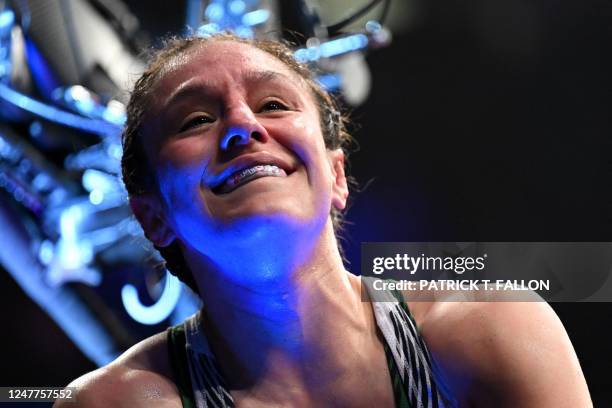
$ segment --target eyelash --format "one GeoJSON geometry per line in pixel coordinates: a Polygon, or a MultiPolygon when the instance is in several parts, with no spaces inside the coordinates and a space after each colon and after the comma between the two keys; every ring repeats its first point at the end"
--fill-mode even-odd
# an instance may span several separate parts
{"type": "Polygon", "coordinates": [[[206,124],[213,123],[214,121],[215,120],[207,116],[202,115],[193,118],[188,121],[183,125],[181,127],[179,131],[179,132],[183,132],[195,127],[206,124]]]}
{"type": "MultiPolygon", "coordinates": [[[[179,132],[184,132],[192,128],[202,125],[211,123],[215,120],[207,116],[202,115],[193,118],[187,122],[180,128],[179,132]]],[[[284,104],[277,100],[273,100],[265,103],[261,109],[262,112],[277,111],[281,111],[288,110],[288,107],[284,104]]]]}
{"type": "Polygon", "coordinates": [[[262,112],[282,110],[288,110],[287,106],[281,102],[276,100],[272,100],[265,103],[262,108],[262,112]],[[270,105],[277,105],[274,107],[270,108],[270,105]]]}

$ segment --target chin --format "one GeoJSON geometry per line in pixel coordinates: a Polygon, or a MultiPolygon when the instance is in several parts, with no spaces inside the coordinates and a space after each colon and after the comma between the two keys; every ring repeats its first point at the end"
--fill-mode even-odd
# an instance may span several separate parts
{"type": "Polygon", "coordinates": [[[273,242],[306,239],[314,233],[325,221],[328,214],[323,216],[306,211],[303,207],[280,203],[262,202],[262,203],[246,205],[242,207],[233,209],[224,219],[218,229],[218,238],[226,237],[228,244],[232,245],[232,241],[240,246],[245,245],[251,247],[255,245],[261,247],[273,242]]]}
{"type": "Polygon", "coordinates": [[[275,240],[287,233],[297,233],[301,230],[305,229],[313,222],[312,218],[300,211],[294,208],[283,208],[279,206],[272,206],[268,205],[264,211],[239,211],[242,209],[236,209],[229,214],[224,223],[224,227],[229,231],[233,230],[238,231],[242,234],[257,236],[262,235],[271,235],[275,240]]]}

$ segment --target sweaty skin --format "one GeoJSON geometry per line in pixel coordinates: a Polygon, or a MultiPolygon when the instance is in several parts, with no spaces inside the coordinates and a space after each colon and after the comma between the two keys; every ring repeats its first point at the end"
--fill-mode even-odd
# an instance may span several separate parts
{"type": "MultiPolygon", "coordinates": [[[[252,46],[230,41],[217,40],[194,48],[172,62],[154,89],[151,107],[146,116],[143,134],[147,155],[158,181],[158,192],[131,198],[131,206],[149,238],[159,247],[178,242],[194,276],[206,305],[204,313],[210,345],[237,406],[257,407],[290,406],[393,407],[393,393],[381,336],[378,332],[370,303],[361,301],[361,280],[345,270],[339,253],[330,216],[330,208],[343,209],[348,195],[342,150],[327,150],[322,137],[318,108],[304,80],[276,58],[252,46]],[[223,195],[217,189],[228,175],[247,166],[271,163],[283,169],[287,176],[256,178],[223,195]]],[[[586,384],[565,330],[546,303],[504,303],[408,302],[421,332],[457,399],[465,406],[586,407],[591,405],[586,384]]],[[[181,403],[169,364],[165,332],[137,344],[114,362],[70,383],[78,389],[76,406],[60,402],[55,406],[112,407],[180,407],[181,403]]]]}

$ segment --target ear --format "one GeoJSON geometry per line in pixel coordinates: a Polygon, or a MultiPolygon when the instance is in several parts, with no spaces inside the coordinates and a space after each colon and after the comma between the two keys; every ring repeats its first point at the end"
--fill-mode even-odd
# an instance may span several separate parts
{"type": "Polygon", "coordinates": [[[176,236],[165,219],[161,204],[158,197],[153,194],[146,193],[139,195],[130,197],[129,203],[132,210],[143,229],[147,238],[157,247],[165,247],[170,245],[175,240],[176,236]]]}
{"type": "Polygon", "coordinates": [[[332,205],[339,210],[343,210],[346,206],[347,199],[349,194],[347,181],[344,169],[344,153],[341,148],[336,150],[328,151],[328,157],[334,179],[332,189],[332,205]]]}

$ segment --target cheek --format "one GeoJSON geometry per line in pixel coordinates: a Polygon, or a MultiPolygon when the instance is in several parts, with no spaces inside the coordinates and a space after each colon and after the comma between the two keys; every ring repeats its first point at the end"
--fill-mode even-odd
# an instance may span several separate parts
{"type": "Polygon", "coordinates": [[[160,166],[169,164],[177,168],[186,167],[190,167],[210,161],[211,149],[210,144],[205,137],[195,136],[168,141],[160,147],[157,160],[160,166]]]}
{"type": "Polygon", "coordinates": [[[184,209],[194,202],[194,198],[199,194],[199,186],[201,177],[199,177],[200,169],[198,166],[183,166],[177,167],[168,163],[159,167],[157,174],[159,189],[162,196],[167,206],[174,211],[184,209]]]}
{"type": "Polygon", "coordinates": [[[313,115],[305,117],[299,117],[292,121],[293,135],[295,135],[290,142],[292,143],[293,150],[297,152],[305,163],[311,165],[315,164],[314,162],[322,160],[322,156],[326,151],[325,145],[317,117],[313,115]]]}
{"type": "Polygon", "coordinates": [[[194,140],[184,139],[164,145],[160,150],[157,162],[157,177],[160,191],[165,200],[167,205],[173,208],[180,208],[195,203],[194,199],[200,194],[200,185],[203,172],[210,160],[205,144],[194,140]]]}
{"type": "Polygon", "coordinates": [[[305,116],[301,116],[296,118],[292,121],[292,125],[296,130],[298,134],[302,134],[307,141],[312,145],[318,145],[323,144],[323,139],[321,130],[318,119],[315,115],[309,115],[305,116]]]}
{"type": "Polygon", "coordinates": [[[324,213],[329,211],[327,207],[328,203],[331,199],[331,195],[333,180],[333,173],[331,169],[328,151],[325,144],[319,122],[318,115],[313,115],[297,118],[291,123],[294,130],[293,134],[297,135],[292,142],[292,150],[298,154],[306,167],[310,186],[316,191],[313,201],[314,205],[318,207],[325,208],[324,213]]]}

